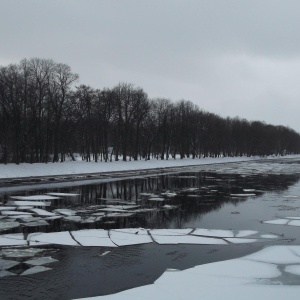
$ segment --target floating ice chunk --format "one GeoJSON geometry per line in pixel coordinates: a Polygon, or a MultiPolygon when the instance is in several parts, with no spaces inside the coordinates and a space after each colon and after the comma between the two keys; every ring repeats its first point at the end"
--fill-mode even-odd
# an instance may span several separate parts
{"type": "Polygon", "coordinates": [[[104,256],[111,252],[112,251],[105,251],[105,252],[100,255],[103,256],[104,256]]]}
{"type": "Polygon", "coordinates": [[[271,234],[264,234],[260,235],[260,238],[269,239],[276,239],[279,237],[277,235],[271,234]]]}
{"type": "Polygon", "coordinates": [[[280,225],[285,225],[290,221],[286,219],[274,219],[276,220],[263,221],[263,223],[267,224],[280,225]]]}
{"type": "Polygon", "coordinates": [[[40,216],[56,216],[56,214],[51,212],[49,212],[45,210],[36,208],[32,208],[29,210],[40,216]]]}
{"type": "Polygon", "coordinates": [[[55,209],[54,211],[60,214],[67,216],[71,216],[76,214],[76,211],[69,209],[55,209]]]}
{"type": "Polygon", "coordinates": [[[239,238],[241,237],[245,237],[256,234],[259,232],[252,230],[241,230],[234,236],[239,238]]]}
{"type": "Polygon", "coordinates": [[[63,219],[69,221],[78,222],[82,221],[82,218],[80,216],[70,215],[72,216],[67,216],[63,217],[63,219]]]}
{"type": "Polygon", "coordinates": [[[131,212],[136,213],[143,213],[148,212],[155,211],[159,210],[156,208],[145,208],[141,209],[131,210],[131,212]]]}
{"type": "Polygon", "coordinates": [[[189,228],[185,229],[156,229],[150,230],[150,234],[153,235],[171,236],[178,236],[187,235],[192,232],[193,229],[189,228]]]}
{"type": "Polygon", "coordinates": [[[126,210],[135,209],[140,207],[140,205],[107,205],[106,208],[110,208],[117,209],[126,210]]]}
{"type": "Polygon", "coordinates": [[[243,189],[244,192],[249,192],[247,193],[251,192],[255,192],[255,189],[243,189]]]}
{"type": "Polygon", "coordinates": [[[51,257],[40,257],[38,258],[37,258],[25,261],[26,264],[35,265],[33,266],[38,266],[47,264],[59,261],[55,259],[54,259],[51,257]]]}
{"type": "Polygon", "coordinates": [[[295,195],[287,195],[283,196],[283,198],[299,198],[299,196],[295,195]]]}
{"type": "Polygon", "coordinates": [[[44,200],[48,200],[61,199],[58,197],[56,197],[48,195],[34,195],[30,196],[10,196],[11,199],[22,200],[28,200],[37,201],[44,200]]]}
{"type": "Polygon", "coordinates": [[[81,194],[71,193],[62,193],[56,192],[58,193],[52,192],[51,193],[47,193],[47,195],[53,196],[64,197],[73,197],[78,196],[81,194]]]}
{"type": "Polygon", "coordinates": [[[120,218],[129,217],[135,214],[133,213],[108,213],[110,214],[106,214],[105,217],[108,218],[120,218]]]}
{"type": "Polygon", "coordinates": [[[92,216],[103,216],[106,214],[103,212],[96,212],[98,213],[93,213],[92,216]]]}
{"type": "Polygon", "coordinates": [[[0,231],[14,228],[19,227],[20,223],[15,221],[11,222],[1,222],[0,220],[0,231]]]}
{"type": "Polygon", "coordinates": [[[27,217],[23,218],[19,218],[19,221],[23,223],[34,222],[41,220],[41,218],[39,217],[27,217]]]}
{"type": "Polygon", "coordinates": [[[0,270],[0,278],[10,276],[17,275],[13,273],[5,270],[0,270]]]}
{"type": "Polygon", "coordinates": [[[262,261],[267,263],[278,264],[293,264],[300,263],[300,246],[273,246],[264,249],[256,253],[246,256],[245,259],[253,260],[258,261],[262,261]]]}
{"type": "Polygon", "coordinates": [[[11,260],[7,260],[3,259],[0,258],[0,270],[4,270],[9,269],[19,264],[19,262],[11,260]]]}
{"type": "Polygon", "coordinates": [[[0,255],[4,257],[13,258],[20,258],[29,257],[33,257],[37,254],[41,252],[45,251],[45,249],[33,248],[29,248],[25,249],[3,249],[0,251],[0,255]]]}
{"type": "Polygon", "coordinates": [[[166,200],[165,198],[157,197],[152,197],[154,198],[149,198],[148,201],[151,201],[162,202],[166,200]]]}
{"type": "Polygon", "coordinates": [[[87,223],[95,223],[96,219],[95,217],[87,217],[89,218],[82,219],[81,218],[80,223],[86,224],[87,223]]]}
{"type": "Polygon", "coordinates": [[[230,194],[231,197],[253,197],[257,195],[253,193],[246,193],[244,194],[230,194]]]}
{"type": "Polygon", "coordinates": [[[162,195],[160,196],[164,196],[169,198],[177,196],[177,194],[172,192],[165,192],[160,194],[162,195]]]}
{"type": "Polygon", "coordinates": [[[300,276],[300,265],[288,265],[290,266],[286,266],[284,270],[289,273],[300,276]]]}
{"type": "Polygon", "coordinates": [[[221,237],[234,237],[234,235],[232,231],[230,230],[226,230],[208,229],[199,229],[201,228],[197,229],[191,234],[196,235],[204,236],[221,237]]]}
{"type": "Polygon", "coordinates": [[[65,231],[61,232],[41,233],[37,233],[29,234],[27,240],[31,242],[32,241],[34,241],[40,243],[55,244],[64,245],[75,246],[79,246],[79,244],[73,239],[68,231],[65,231]]]}
{"type": "Polygon", "coordinates": [[[133,245],[138,244],[142,244],[149,243],[153,242],[150,236],[148,235],[147,230],[142,229],[138,229],[132,228],[134,229],[130,229],[110,230],[109,234],[111,239],[113,243],[119,246],[133,245]]]}
{"type": "Polygon", "coordinates": [[[110,207],[112,208],[109,207],[105,208],[99,209],[99,211],[110,212],[128,212],[124,209],[114,208],[112,207],[110,207]]]}
{"type": "Polygon", "coordinates": [[[159,244],[192,244],[215,245],[215,244],[224,245],[228,243],[222,239],[204,237],[188,235],[178,236],[168,236],[156,235],[152,235],[153,240],[159,244]]]}
{"type": "Polygon", "coordinates": [[[54,220],[61,219],[64,217],[62,216],[53,216],[51,217],[46,217],[45,220],[54,220]]]}
{"type": "Polygon", "coordinates": [[[101,229],[93,229],[89,230],[85,230],[73,231],[71,233],[76,241],[82,245],[83,246],[91,246],[110,247],[116,247],[116,245],[112,242],[110,238],[109,239],[108,231],[101,229]]]}
{"type": "Polygon", "coordinates": [[[225,238],[226,241],[236,244],[251,243],[253,243],[257,241],[257,239],[253,239],[239,238],[225,238]]]}
{"type": "Polygon", "coordinates": [[[39,221],[29,222],[22,224],[23,226],[30,227],[36,227],[43,226],[47,226],[50,224],[44,220],[37,220],[39,221]]]}
{"type": "Polygon", "coordinates": [[[30,275],[46,271],[52,270],[52,269],[47,267],[41,266],[37,266],[33,267],[29,269],[28,269],[21,274],[22,275],[30,275]]]}
{"type": "Polygon", "coordinates": [[[11,200],[6,203],[7,205],[24,206],[30,206],[28,207],[32,208],[32,206],[50,206],[51,203],[49,202],[45,203],[47,202],[35,201],[17,201],[19,200],[13,201],[11,200]]]}
{"type": "Polygon", "coordinates": [[[0,246],[27,246],[27,242],[28,241],[24,240],[24,237],[22,233],[19,233],[15,234],[10,234],[0,235],[0,246]]]}
{"type": "Polygon", "coordinates": [[[169,210],[178,208],[180,206],[172,205],[167,205],[167,204],[161,207],[164,209],[165,209],[169,210]]]}
{"type": "Polygon", "coordinates": [[[292,220],[288,222],[288,225],[293,226],[300,226],[300,220],[292,220]]]}
{"type": "Polygon", "coordinates": [[[2,213],[1,211],[2,215],[8,216],[12,216],[25,215],[30,215],[31,217],[32,213],[23,212],[15,211],[2,211],[2,213]]]}
{"type": "Polygon", "coordinates": [[[12,206],[0,206],[0,211],[7,211],[5,210],[10,211],[17,209],[15,208],[17,207],[12,206]]]}

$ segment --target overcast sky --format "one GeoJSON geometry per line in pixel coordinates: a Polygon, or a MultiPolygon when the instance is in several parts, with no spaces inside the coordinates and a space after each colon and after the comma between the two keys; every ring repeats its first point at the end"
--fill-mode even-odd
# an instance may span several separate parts
{"type": "Polygon", "coordinates": [[[282,0],[104,0],[0,0],[0,66],[18,62],[23,58],[48,58],[70,65],[73,71],[79,74],[81,83],[97,88],[112,87],[121,82],[129,82],[143,88],[151,98],[162,97],[174,100],[185,99],[197,104],[204,110],[224,116],[239,117],[251,120],[260,120],[272,124],[289,126],[300,133],[300,0],[282,0]]]}

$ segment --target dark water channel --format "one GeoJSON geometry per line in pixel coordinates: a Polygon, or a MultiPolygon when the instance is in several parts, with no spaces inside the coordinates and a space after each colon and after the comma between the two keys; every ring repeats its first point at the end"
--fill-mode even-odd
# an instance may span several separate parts
{"type": "Polygon", "coordinates": [[[48,252],[59,261],[51,265],[52,270],[28,276],[15,276],[0,278],[0,299],[69,299],[110,294],[130,288],[152,283],[168,268],[183,269],[206,263],[239,257],[256,251],[267,245],[282,244],[299,244],[300,239],[298,227],[265,224],[261,221],[284,217],[299,216],[300,198],[300,189],[299,174],[251,174],[247,175],[197,171],[179,173],[88,184],[62,187],[50,186],[46,188],[39,186],[20,188],[6,192],[0,191],[0,199],[4,204],[10,196],[43,194],[51,192],[78,193],[77,197],[66,197],[62,200],[55,200],[48,209],[69,208],[77,211],[77,215],[81,217],[81,222],[63,219],[49,221],[50,226],[32,227],[20,227],[0,232],[2,234],[22,232],[26,235],[31,232],[44,232],[100,228],[106,229],[125,228],[199,228],[245,230],[256,230],[260,232],[280,235],[281,239],[270,242],[261,242],[249,244],[227,245],[159,245],[155,243],[114,248],[94,247],[81,247],[47,246],[48,252]],[[135,203],[147,211],[137,212],[127,217],[105,216],[97,220],[91,219],[92,213],[107,203],[100,198],[113,198],[135,203]],[[162,202],[147,201],[147,197],[141,197],[141,193],[152,193],[158,195],[166,191],[177,193],[175,197],[167,198],[162,202]],[[244,193],[247,189],[255,190],[256,197],[233,197],[230,195],[244,193]],[[106,251],[111,251],[103,256],[106,251]]]}

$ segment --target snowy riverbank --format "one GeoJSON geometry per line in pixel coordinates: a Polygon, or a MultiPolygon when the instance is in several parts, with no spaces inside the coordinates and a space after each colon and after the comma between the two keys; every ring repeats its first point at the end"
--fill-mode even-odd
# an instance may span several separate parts
{"type": "MultiPolygon", "coordinates": [[[[136,161],[130,161],[96,162],[72,161],[61,163],[37,163],[33,164],[23,163],[19,165],[13,164],[0,164],[0,178],[18,178],[34,176],[72,175],[72,174],[95,173],[103,172],[126,171],[131,171],[145,169],[165,168],[186,166],[201,165],[236,162],[251,161],[261,159],[258,157],[223,157],[221,158],[212,158],[190,159],[192,158],[178,159],[160,160],[154,159],[146,161],[142,160],[136,161]]],[[[300,156],[289,155],[284,158],[300,158],[300,156]]],[[[268,159],[274,159],[274,157],[268,157],[268,159]]]]}

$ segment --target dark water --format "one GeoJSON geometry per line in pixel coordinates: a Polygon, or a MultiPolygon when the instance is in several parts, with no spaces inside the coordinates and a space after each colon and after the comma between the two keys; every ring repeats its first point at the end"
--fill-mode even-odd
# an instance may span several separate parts
{"type": "MultiPolygon", "coordinates": [[[[196,171],[192,172],[179,173],[126,180],[88,184],[63,187],[48,186],[50,187],[33,186],[2,192],[2,201],[6,201],[9,195],[28,195],[52,192],[62,192],[77,193],[81,195],[74,198],[67,198],[63,201],[55,201],[50,208],[70,208],[83,211],[92,206],[105,204],[100,198],[118,198],[135,202],[146,208],[157,208],[155,211],[139,213],[123,218],[104,218],[97,222],[85,224],[62,220],[53,221],[50,226],[26,229],[30,231],[50,231],[73,230],[89,228],[102,228],[106,229],[139,227],[148,228],[197,228],[234,229],[239,230],[248,229],[281,235],[282,239],[271,242],[221,246],[223,245],[165,245],[149,244],[112,248],[90,247],[49,247],[53,257],[60,261],[50,265],[53,270],[33,275],[0,278],[0,299],[68,299],[109,294],[146,284],[152,283],[168,268],[183,269],[206,263],[238,257],[254,252],[267,245],[276,244],[299,244],[298,227],[264,224],[260,221],[273,219],[277,217],[299,216],[300,198],[300,188],[299,175],[293,174],[236,174],[196,171]],[[144,200],[140,201],[140,193],[151,193],[158,194],[167,191],[177,192],[177,196],[164,203],[154,203],[144,200]],[[245,193],[242,189],[255,189],[256,197],[231,198],[230,194],[245,193]],[[178,206],[173,209],[163,209],[164,204],[178,206]],[[106,251],[110,251],[107,255],[101,256],[106,251]],[[197,187],[199,190],[186,190],[197,187]]],[[[25,232],[23,227],[1,233],[16,232],[25,232]]],[[[89,216],[89,212],[79,213],[83,218],[89,216]]]]}

